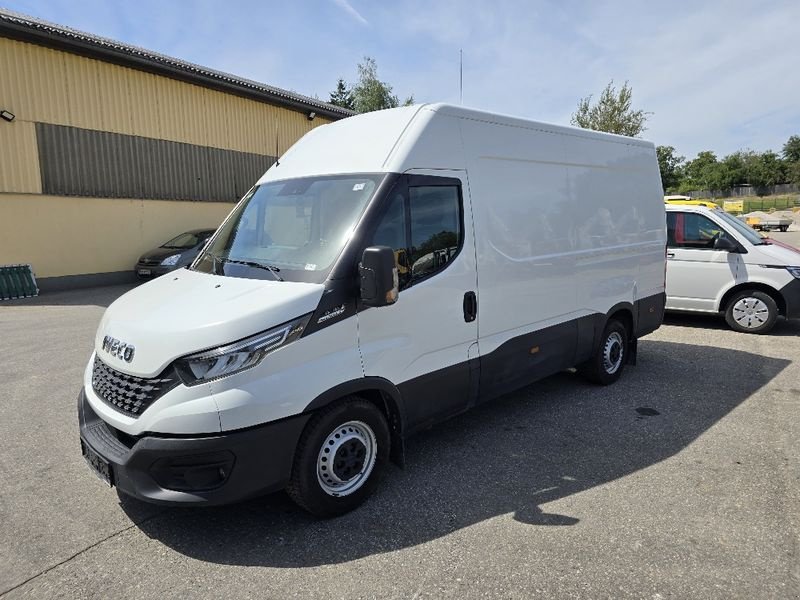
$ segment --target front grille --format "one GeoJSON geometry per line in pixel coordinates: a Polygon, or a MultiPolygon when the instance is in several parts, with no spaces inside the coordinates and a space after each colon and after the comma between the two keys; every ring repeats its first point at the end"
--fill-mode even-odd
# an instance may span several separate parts
{"type": "Polygon", "coordinates": [[[155,401],[180,383],[178,376],[173,368],[169,367],[156,378],[142,378],[126,374],[113,369],[96,357],[94,362],[92,380],[92,386],[97,395],[108,404],[121,412],[133,417],[137,417],[149,407],[155,401]]]}
{"type": "Polygon", "coordinates": [[[139,264],[143,265],[152,266],[160,265],[161,261],[161,259],[149,258],[144,258],[140,259],[139,264]]]}

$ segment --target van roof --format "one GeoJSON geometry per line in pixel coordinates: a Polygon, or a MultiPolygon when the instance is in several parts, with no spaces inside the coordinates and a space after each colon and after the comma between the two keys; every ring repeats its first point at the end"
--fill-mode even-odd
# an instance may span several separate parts
{"type": "Polygon", "coordinates": [[[402,172],[413,168],[464,169],[463,143],[460,131],[454,124],[454,118],[578,138],[599,140],[609,143],[653,149],[653,143],[644,140],[572,127],[550,124],[441,103],[415,105],[361,114],[315,128],[304,136],[284,154],[279,161],[268,170],[258,183],[292,178],[326,174],[402,172]]]}
{"type": "Polygon", "coordinates": [[[455,105],[444,103],[424,104],[420,107],[445,115],[509,126],[518,127],[593,139],[601,139],[605,141],[637,146],[652,146],[651,142],[638,138],[596,131],[578,127],[559,125],[537,121],[455,105]]]}

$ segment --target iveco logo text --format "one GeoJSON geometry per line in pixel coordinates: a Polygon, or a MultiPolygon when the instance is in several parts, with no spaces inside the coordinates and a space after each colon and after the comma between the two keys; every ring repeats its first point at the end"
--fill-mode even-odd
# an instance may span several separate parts
{"type": "Polygon", "coordinates": [[[130,363],[133,358],[135,350],[135,346],[124,343],[117,339],[107,335],[103,340],[102,349],[111,355],[130,363]]]}

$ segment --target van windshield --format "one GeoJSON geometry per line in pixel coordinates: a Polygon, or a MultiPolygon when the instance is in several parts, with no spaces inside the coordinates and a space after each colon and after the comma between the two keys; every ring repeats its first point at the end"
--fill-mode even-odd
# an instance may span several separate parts
{"type": "Polygon", "coordinates": [[[351,235],[360,217],[384,175],[354,175],[309,177],[265,183],[252,189],[241,201],[210,243],[191,266],[195,270],[224,276],[322,283],[351,235]]]}
{"type": "Polygon", "coordinates": [[[715,211],[715,214],[724,221],[730,225],[749,242],[754,245],[761,245],[766,243],[759,233],[742,221],[726,212],[722,211],[715,211]]]}

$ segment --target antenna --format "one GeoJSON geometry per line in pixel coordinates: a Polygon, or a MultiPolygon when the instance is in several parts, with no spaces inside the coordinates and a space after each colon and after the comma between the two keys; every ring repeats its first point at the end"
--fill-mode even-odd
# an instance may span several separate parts
{"type": "Polygon", "coordinates": [[[459,73],[460,79],[459,84],[460,100],[460,104],[464,105],[463,104],[463,49],[460,49],[459,54],[460,52],[460,75],[459,73]]]}

